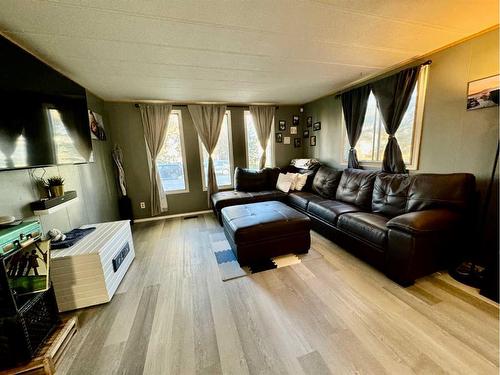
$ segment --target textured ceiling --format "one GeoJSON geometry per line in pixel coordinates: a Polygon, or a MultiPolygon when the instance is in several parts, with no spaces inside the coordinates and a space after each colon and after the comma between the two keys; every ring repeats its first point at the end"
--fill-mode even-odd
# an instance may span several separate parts
{"type": "Polygon", "coordinates": [[[218,101],[236,103],[268,103],[295,104],[307,102],[327,94],[351,82],[471,35],[498,23],[498,0],[428,0],[255,0],[249,1],[224,0],[132,1],[98,0],[78,1],[74,0],[52,1],[1,0],[0,32],[17,42],[102,98],[108,100],[169,100],[181,102],[200,101],[218,101]]]}

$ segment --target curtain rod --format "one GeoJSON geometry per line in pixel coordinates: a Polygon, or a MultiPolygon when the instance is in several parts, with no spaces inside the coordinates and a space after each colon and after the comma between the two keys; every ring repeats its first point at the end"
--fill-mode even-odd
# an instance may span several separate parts
{"type": "MultiPolygon", "coordinates": [[[[380,77],[390,72],[391,71],[387,71],[379,74],[370,78],[368,78],[364,81],[361,81],[345,88],[333,94],[336,98],[337,97],[344,93],[349,91],[355,88],[363,86],[369,83],[377,81],[379,77],[380,77]]],[[[433,61],[429,59],[422,63],[405,68],[402,69],[398,68],[393,69],[393,71],[400,71],[411,68],[411,67],[420,66],[424,66],[431,65],[433,61]]]]}
{"type": "MultiPolygon", "coordinates": [[[[249,108],[249,105],[228,105],[225,107],[232,108],[249,108]]],[[[180,107],[186,107],[189,105],[185,104],[172,104],[173,106],[180,107]]],[[[139,108],[140,103],[136,103],[133,105],[137,108],[139,108]]],[[[279,109],[279,106],[275,106],[276,109],[279,109]]],[[[147,104],[155,104],[153,103],[144,103],[147,104]]]]}

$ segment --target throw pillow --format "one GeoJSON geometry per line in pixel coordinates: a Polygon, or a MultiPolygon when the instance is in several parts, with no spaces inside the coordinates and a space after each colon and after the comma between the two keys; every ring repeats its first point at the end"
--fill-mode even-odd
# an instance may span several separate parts
{"type": "Polygon", "coordinates": [[[286,172],[286,176],[289,176],[291,180],[291,184],[290,189],[291,191],[296,190],[296,185],[298,174],[299,173],[292,173],[288,172],[287,174],[286,172]]]}
{"type": "Polygon", "coordinates": [[[292,180],[291,176],[288,176],[284,174],[280,173],[278,177],[277,183],[276,186],[277,189],[285,193],[288,193],[289,191],[291,186],[292,180]]]}
{"type": "Polygon", "coordinates": [[[303,189],[307,182],[308,176],[307,174],[302,174],[298,173],[296,178],[295,181],[295,190],[300,191],[303,189]]]}

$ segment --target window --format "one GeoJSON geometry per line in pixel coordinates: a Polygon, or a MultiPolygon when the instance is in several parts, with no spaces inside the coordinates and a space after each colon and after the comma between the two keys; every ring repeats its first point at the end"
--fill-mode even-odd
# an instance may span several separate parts
{"type": "Polygon", "coordinates": [[[163,147],[157,159],[157,166],[164,191],[168,194],[188,192],[188,184],[186,166],[186,162],[181,112],[178,110],[174,110],[170,113],[167,133],[163,147]]]}
{"type": "MultiPolygon", "coordinates": [[[[260,157],[262,153],[262,148],[258,140],[253,121],[250,111],[244,111],[245,137],[246,145],[247,167],[251,169],[259,169],[259,165],[260,157]]],[[[266,162],[265,167],[272,167],[274,164],[274,144],[273,140],[274,128],[274,122],[273,124],[269,141],[267,146],[266,153],[266,162]]]]}
{"type": "MultiPolygon", "coordinates": [[[[222,124],[220,133],[217,145],[212,155],[218,188],[232,187],[233,164],[232,151],[230,111],[228,110],[225,114],[222,124]]],[[[203,187],[206,191],[207,188],[208,174],[208,153],[199,138],[200,158],[201,158],[203,187]]]]}
{"type": "MultiPolygon", "coordinates": [[[[402,152],[403,158],[408,169],[416,169],[417,167],[419,146],[420,140],[425,87],[427,79],[427,67],[423,66],[421,71],[419,79],[412,94],[408,108],[398,129],[396,135],[397,140],[402,152]]],[[[371,92],[368,101],[366,114],[361,135],[356,145],[356,150],[358,159],[361,164],[381,164],[385,148],[388,141],[388,135],[386,134],[380,112],[378,111],[376,99],[371,92]]],[[[348,159],[349,145],[346,132],[344,126],[343,149],[343,160],[346,164],[348,159]]]]}

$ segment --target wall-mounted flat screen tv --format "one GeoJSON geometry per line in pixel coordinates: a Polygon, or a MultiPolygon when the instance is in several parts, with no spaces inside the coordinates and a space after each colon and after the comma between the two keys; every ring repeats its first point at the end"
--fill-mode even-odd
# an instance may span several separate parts
{"type": "Polygon", "coordinates": [[[27,168],[56,165],[86,163],[93,160],[91,139],[88,121],[86,93],[84,88],[53,69],[5,38],[0,35],[0,170],[27,168]]]}

